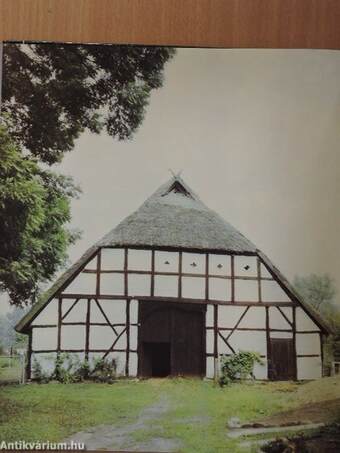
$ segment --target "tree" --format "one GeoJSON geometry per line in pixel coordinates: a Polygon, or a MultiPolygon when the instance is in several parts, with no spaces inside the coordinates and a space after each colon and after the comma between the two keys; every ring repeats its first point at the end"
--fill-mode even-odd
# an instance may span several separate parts
{"type": "Polygon", "coordinates": [[[8,291],[11,303],[18,305],[26,304],[37,295],[39,284],[50,279],[65,260],[67,248],[79,235],[69,230],[66,225],[70,220],[70,200],[79,193],[79,189],[74,186],[69,178],[41,169],[34,158],[23,155],[19,147],[14,144],[4,126],[0,126],[0,280],[0,291],[8,291]]]}
{"type": "Polygon", "coordinates": [[[296,276],[294,280],[294,285],[296,289],[301,295],[306,302],[310,304],[316,309],[321,312],[327,309],[328,305],[333,303],[336,293],[336,289],[333,281],[328,274],[321,275],[312,274],[304,277],[296,276]]]}
{"type": "Polygon", "coordinates": [[[174,55],[174,49],[165,47],[149,47],[125,45],[28,44],[5,43],[4,47],[3,72],[2,111],[10,116],[11,122],[7,125],[13,138],[31,153],[45,163],[52,164],[61,160],[63,153],[72,150],[76,138],[86,129],[96,133],[105,128],[108,134],[119,140],[131,138],[143,120],[151,91],[162,86],[164,64],[174,55]]]}
{"type": "Polygon", "coordinates": [[[0,344],[2,347],[7,349],[19,347],[25,347],[27,340],[27,336],[22,334],[17,333],[15,330],[15,326],[24,315],[27,310],[18,307],[14,307],[13,311],[9,311],[6,315],[0,316],[0,344]]]}

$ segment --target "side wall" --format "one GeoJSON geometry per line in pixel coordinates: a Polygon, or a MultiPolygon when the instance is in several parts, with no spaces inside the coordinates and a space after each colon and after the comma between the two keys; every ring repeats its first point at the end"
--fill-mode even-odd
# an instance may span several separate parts
{"type": "Polygon", "coordinates": [[[255,375],[258,379],[266,379],[268,375],[268,346],[271,338],[292,338],[296,352],[297,379],[313,379],[321,376],[320,329],[303,309],[297,306],[258,256],[248,256],[152,250],[105,248],[85,265],[71,283],[58,294],[32,322],[32,358],[40,361],[45,369],[52,369],[54,356],[59,352],[71,352],[80,358],[113,357],[117,360],[119,375],[135,376],[137,372],[138,300],[158,300],[189,301],[209,304],[206,316],[207,359],[207,377],[214,377],[214,365],[219,356],[241,350],[250,350],[259,352],[265,362],[265,366],[256,366],[255,375]]]}

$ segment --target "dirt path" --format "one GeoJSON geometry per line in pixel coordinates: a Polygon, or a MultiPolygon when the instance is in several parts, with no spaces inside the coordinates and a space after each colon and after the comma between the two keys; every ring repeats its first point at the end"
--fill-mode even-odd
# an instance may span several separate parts
{"type": "Polygon", "coordinates": [[[152,429],[152,422],[157,421],[169,411],[169,404],[166,398],[162,396],[159,401],[153,405],[146,408],[140,413],[136,422],[118,427],[111,425],[100,425],[75,434],[66,439],[65,442],[70,443],[71,441],[84,443],[88,450],[114,450],[125,451],[148,452],[175,452],[179,450],[183,443],[178,439],[173,439],[158,437],[151,437],[146,441],[136,442],[133,435],[139,431],[147,431],[152,429]]]}

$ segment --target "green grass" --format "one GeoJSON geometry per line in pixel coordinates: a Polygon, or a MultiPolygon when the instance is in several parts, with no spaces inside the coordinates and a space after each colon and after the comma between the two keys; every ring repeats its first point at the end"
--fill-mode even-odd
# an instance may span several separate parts
{"type": "Polygon", "coordinates": [[[22,369],[21,371],[20,357],[9,358],[5,357],[0,357],[0,383],[4,381],[18,381],[20,380],[22,369]]]}
{"type": "Polygon", "coordinates": [[[152,437],[175,438],[181,440],[183,445],[181,452],[209,453],[214,452],[239,452],[238,441],[229,439],[226,435],[227,431],[226,425],[229,417],[237,417],[244,421],[250,421],[296,406],[299,394],[305,398],[303,387],[316,384],[299,385],[292,383],[254,383],[234,384],[226,388],[220,388],[212,382],[192,379],[153,379],[145,381],[120,381],[112,385],[102,384],[33,384],[22,386],[0,386],[0,440],[13,441],[17,440],[36,441],[58,441],[86,428],[102,424],[122,425],[135,422],[142,409],[165,399],[168,403],[168,411],[156,418],[145,421],[145,427],[130,434],[135,441],[146,441],[152,437]]]}

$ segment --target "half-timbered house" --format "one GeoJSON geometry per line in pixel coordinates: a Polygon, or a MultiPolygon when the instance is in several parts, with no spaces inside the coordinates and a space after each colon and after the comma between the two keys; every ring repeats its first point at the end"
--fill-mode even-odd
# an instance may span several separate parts
{"type": "Polygon", "coordinates": [[[155,192],[144,204],[86,252],[70,269],[65,272],[16,327],[18,331],[29,335],[28,370],[30,374],[33,357],[46,369],[51,362],[46,358],[65,352],[73,353],[83,360],[91,360],[96,357],[116,358],[119,375],[142,377],[176,375],[192,375],[214,377],[218,373],[220,357],[240,350],[255,351],[262,356],[264,364],[256,366],[255,377],[259,379],[312,379],[322,376],[322,338],[327,332],[327,327],[322,320],[299,296],[270,260],[246,238],[216,213],[206,207],[180,177],[174,177],[155,192]]]}

